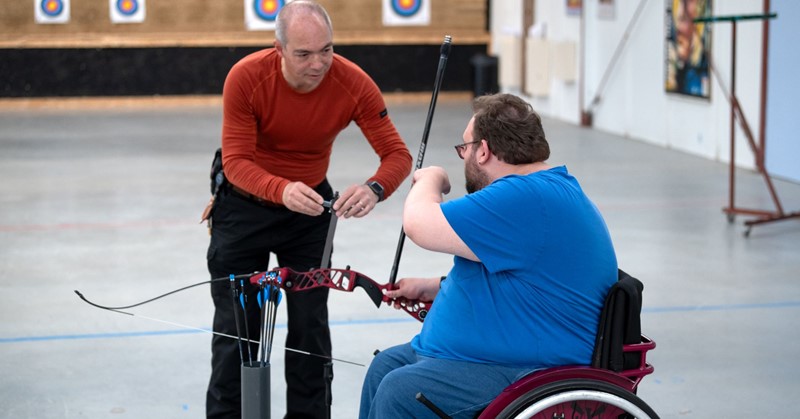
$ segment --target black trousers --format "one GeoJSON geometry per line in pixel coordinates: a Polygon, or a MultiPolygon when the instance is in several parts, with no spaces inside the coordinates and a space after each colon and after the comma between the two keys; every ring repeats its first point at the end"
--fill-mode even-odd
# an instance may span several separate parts
{"type": "MultiPolygon", "coordinates": [[[[284,207],[264,205],[246,198],[230,190],[220,192],[213,214],[211,239],[207,255],[208,268],[212,278],[226,277],[231,274],[242,274],[270,269],[270,252],[275,254],[279,266],[301,271],[319,267],[326,239],[330,216],[327,212],[316,218],[292,212],[284,207]]],[[[286,347],[326,356],[332,355],[327,309],[328,289],[320,289],[284,294],[283,302],[287,303],[288,327],[286,347]]],[[[241,360],[238,341],[216,335],[212,339],[212,371],[207,392],[206,409],[208,418],[241,418],[241,360]]],[[[324,359],[285,351],[285,366],[287,418],[324,418],[328,414],[325,396],[324,359]]],[[[218,281],[211,284],[211,292],[215,307],[213,331],[233,335],[237,335],[229,281],[218,281]]],[[[247,320],[249,339],[258,340],[260,323],[259,309],[255,295],[257,288],[245,283],[248,302],[247,320]]],[[[330,185],[325,181],[315,189],[328,201],[333,195],[330,185]]],[[[251,344],[250,352],[256,357],[257,345],[251,344]]],[[[243,347],[245,361],[248,356],[247,348],[243,347]]]]}

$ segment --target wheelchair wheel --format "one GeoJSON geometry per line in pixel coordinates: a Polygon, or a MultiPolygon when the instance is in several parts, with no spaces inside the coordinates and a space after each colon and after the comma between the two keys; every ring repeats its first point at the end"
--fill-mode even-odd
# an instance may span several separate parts
{"type": "Polygon", "coordinates": [[[645,402],[629,391],[614,385],[599,381],[584,379],[574,379],[555,382],[531,390],[515,400],[496,416],[503,419],[528,419],[589,418],[631,418],[658,419],[657,414],[645,402]]]}

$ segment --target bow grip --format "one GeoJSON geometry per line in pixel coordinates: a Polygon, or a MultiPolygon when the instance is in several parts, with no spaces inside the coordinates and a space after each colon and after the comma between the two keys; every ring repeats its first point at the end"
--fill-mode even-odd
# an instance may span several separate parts
{"type": "Polygon", "coordinates": [[[359,286],[363,288],[375,305],[376,307],[380,308],[381,304],[383,301],[384,295],[382,289],[373,281],[364,277],[364,276],[354,272],[355,276],[355,286],[359,286]]]}

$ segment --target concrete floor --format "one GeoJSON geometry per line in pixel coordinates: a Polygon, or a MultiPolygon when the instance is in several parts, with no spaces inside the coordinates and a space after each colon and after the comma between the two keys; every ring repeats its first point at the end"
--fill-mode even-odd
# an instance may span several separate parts
{"type": "MultiPolygon", "coordinates": [[[[0,110],[0,385],[0,418],[203,418],[205,390],[210,368],[210,335],[150,320],[154,318],[199,328],[211,327],[212,306],[206,285],[130,310],[143,318],[97,310],[77,299],[73,289],[102,304],[124,306],[207,278],[205,261],[208,232],[197,222],[209,195],[208,168],[219,139],[221,115],[218,103],[185,106],[0,110]]],[[[791,416],[796,413],[796,397],[800,392],[800,333],[796,322],[800,315],[800,223],[796,220],[757,226],[746,239],[742,216],[730,223],[720,209],[728,203],[727,165],[548,119],[544,125],[553,150],[551,164],[567,164],[605,215],[622,268],[645,282],[643,330],[659,344],[650,357],[657,370],[642,383],[639,394],[664,418],[735,418],[791,416]]],[[[374,307],[359,289],[353,294],[332,292],[330,308],[335,357],[368,365],[374,350],[409,340],[419,329],[419,324],[394,309],[374,307]]],[[[349,265],[379,282],[387,281],[400,231],[401,207],[408,183],[365,219],[339,221],[333,266],[349,265]]],[[[424,164],[443,165],[452,174],[453,197],[463,194],[463,166],[453,150],[470,115],[468,102],[455,100],[438,103],[424,164]]],[[[338,191],[366,179],[378,163],[358,130],[351,126],[337,141],[330,173],[330,181],[338,191]]],[[[333,418],[355,418],[365,368],[338,362],[335,367],[333,418]]],[[[428,106],[426,102],[390,104],[390,114],[416,157],[428,106]]],[[[407,240],[399,276],[438,275],[450,268],[451,257],[421,251],[407,240]]],[[[761,178],[749,171],[738,171],[737,205],[772,210],[771,200],[761,178]]],[[[272,365],[272,417],[281,418],[284,405],[282,342],[286,315],[280,312],[272,365]]],[[[800,209],[800,185],[775,180],[785,210],[800,209]]]]}

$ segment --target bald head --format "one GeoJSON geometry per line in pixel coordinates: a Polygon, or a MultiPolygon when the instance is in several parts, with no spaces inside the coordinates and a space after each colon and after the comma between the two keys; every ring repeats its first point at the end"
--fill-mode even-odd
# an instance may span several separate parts
{"type": "Polygon", "coordinates": [[[307,19],[317,19],[325,25],[332,38],[332,24],[329,16],[326,10],[316,2],[308,0],[295,0],[283,6],[278,15],[276,21],[276,39],[282,45],[286,46],[289,41],[287,34],[288,27],[294,22],[296,18],[307,19]]]}

